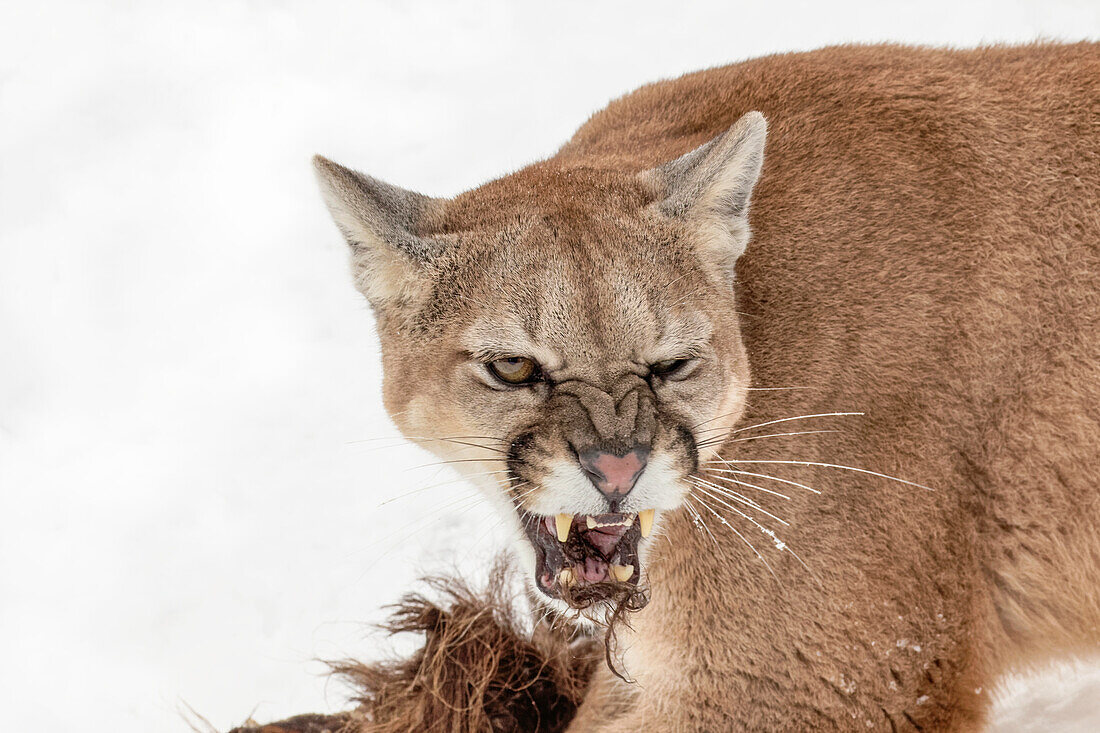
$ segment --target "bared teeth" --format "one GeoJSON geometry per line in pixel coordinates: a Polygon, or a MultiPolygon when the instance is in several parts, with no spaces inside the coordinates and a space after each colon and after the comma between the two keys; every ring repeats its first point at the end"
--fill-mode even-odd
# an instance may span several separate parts
{"type": "Polygon", "coordinates": [[[600,518],[590,515],[585,515],[585,519],[588,529],[592,529],[623,526],[628,527],[633,524],[635,514],[627,514],[625,515],[611,515],[614,516],[622,516],[622,519],[601,520],[600,518]]]}
{"type": "Polygon", "coordinates": [[[626,582],[634,575],[634,566],[632,565],[624,566],[612,564],[609,568],[611,575],[617,580],[621,582],[626,582]]]}
{"type": "Polygon", "coordinates": [[[564,587],[573,585],[575,581],[575,577],[573,569],[570,567],[565,567],[558,573],[558,581],[560,586],[564,587]]]}
{"type": "Polygon", "coordinates": [[[646,509],[648,510],[643,510],[638,513],[641,533],[642,537],[648,537],[651,532],[654,519],[655,509],[646,509]]]}
{"type": "Polygon", "coordinates": [[[559,541],[563,543],[567,541],[573,520],[573,515],[562,513],[556,514],[556,531],[559,541]]]}

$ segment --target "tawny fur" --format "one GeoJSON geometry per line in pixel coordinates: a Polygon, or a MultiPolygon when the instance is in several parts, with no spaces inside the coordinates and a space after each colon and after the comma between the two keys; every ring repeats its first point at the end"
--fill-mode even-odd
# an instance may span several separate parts
{"type": "MultiPolygon", "coordinates": [[[[732,391],[744,353],[753,386],[780,390],[749,392],[736,424],[746,426],[792,416],[836,412],[865,412],[812,425],[836,431],[783,440],[725,441],[720,454],[731,461],[803,460],[862,467],[922,484],[932,490],[837,469],[768,463],[732,465],[812,486],[822,492],[791,491],[789,500],[753,495],[760,506],[790,522],[779,535],[807,566],[746,524],[734,524],[760,551],[770,568],[712,517],[709,532],[699,531],[685,510],[669,511],[647,561],[652,598],[620,638],[630,685],[600,668],[570,731],[695,730],[978,730],[984,723],[991,688],[1002,674],[1051,658],[1100,648],[1100,122],[1100,46],[1079,43],[952,51],[885,46],[843,47],[759,59],[643,87],[599,112],[553,157],[442,204],[425,203],[416,231],[486,264],[481,270],[436,271],[430,293],[409,282],[389,289],[416,309],[376,302],[385,361],[387,406],[396,416],[430,412],[443,436],[475,424],[511,424],[508,411],[467,420],[459,406],[478,397],[445,383],[459,352],[439,352],[442,334],[479,306],[446,300],[474,281],[491,294],[493,249],[528,241],[534,277],[572,239],[579,243],[561,262],[581,261],[540,277],[601,277],[612,267],[634,281],[658,283],[672,300],[708,291],[702,281],[666,281],[691,248],[677,240],[655,261],[631,243],[650,235],[638,213],[660,196],[640,183],[647,172],[720,135],[751,110],[770,122],[764,167],[751,204],[752,241],[736,264],[735,303],[699,304],[720,327],[716,349],[732,365],[716,385],[732,391]]],[[[615,318],[597,298],[588,304],[590,324],[615,318]]],[[[529,283],[520,269],[499,283],[529,283]]]]}
{"type": "MultiPolygon", "coordinates": [[[[686,729],[845,729],[862,727],[934,730],[979,730],[989,703],[989,690],[1001,674],[1055,654],[1095,650],[1100,641],[1100,180],[1100,47],[1084,44],[954,51],[846,47],[763,59],[647,87],[593,117],[559,155],[591,165],[640,169],[685,151],[725,128],[744,111],[759,108],[772,123],[765,167],[753,204],[754,240],[737,266],[742,327],[755,385],[814,387],[752,398],[743,423],[836,410],[866,410],[867,417],[806,447],[767,450],[763,440],[726,448],[728,458],[816,460],[872,468],[934,487],[932,494],[822,469],[783,474],[825,491],[821,496],[792,495],[786,539],[822,578],[818,586],[787,557],[778,558],[781,590],[755,562],[718,562],[681,515],[671,551],[662,544],[650,567],[654,585],[665,589],[637,619],[636,663],[642,691],[627,716],[604,716],[599,705],[586,706],[575,730],[686,729]]],[[[592,700],[615,693],[619,681],[602,673],[592,700]]]]}

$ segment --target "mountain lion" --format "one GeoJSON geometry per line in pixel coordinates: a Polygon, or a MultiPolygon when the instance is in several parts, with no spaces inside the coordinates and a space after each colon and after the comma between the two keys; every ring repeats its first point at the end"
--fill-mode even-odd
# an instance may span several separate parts
{"type": "Polygon", "coordinates": [[[401,430],[455,466],[494,502],[514,535],[514,551],[534,598],[585,630],[618,613],[616,663],[595,670],[570,731],[879,730],[980,730],[996,680],[1007,671],[1100,646],[1100,47],[1088,43],[950,50],[858,45],[768,57],[648,85],[595,114],[556,155],[445,201],[404,190],[318,157],[315,164],[326,202],[350,246],[356,284],[373,306],[384,359],[384,404],[401,430]]]}

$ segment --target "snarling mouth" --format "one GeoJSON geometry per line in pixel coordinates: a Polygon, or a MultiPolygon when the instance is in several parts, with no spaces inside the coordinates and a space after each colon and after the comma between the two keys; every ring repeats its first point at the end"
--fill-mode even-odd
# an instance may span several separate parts
{"type": "Polygon", "coordinates": [[[612,513],[593,515],[560,514],[553,516],[543,516],[523,512],[522,520],[536,555],[535,581],[540,590],[551,597],[564,600],[572,606],[585,605],[596,601],[613,599],[625,587],[637,586],[642,574],[638,547],[641,539],[649,536],[654,518],[654,509],[637,513],[612,513]]]}

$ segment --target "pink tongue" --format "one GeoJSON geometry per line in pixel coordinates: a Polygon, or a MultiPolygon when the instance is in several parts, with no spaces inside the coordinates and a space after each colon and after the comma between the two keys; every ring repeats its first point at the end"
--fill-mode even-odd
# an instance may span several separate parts
{"type": "Polygon", "coordinates": [[[606,562],[591,557],[587,557],[582,565],[577,566],[580,575],[586,582],[599,582],[607,579],[607,570],[608,566],[606,562]]]}
{"type": "Polygon", "coordinates": [[[596,529],[591,530],[586,533],[586,539],[606,556],[608,556],[620,540],[625,529],[614,528],[605,531],[596,529]]]}

